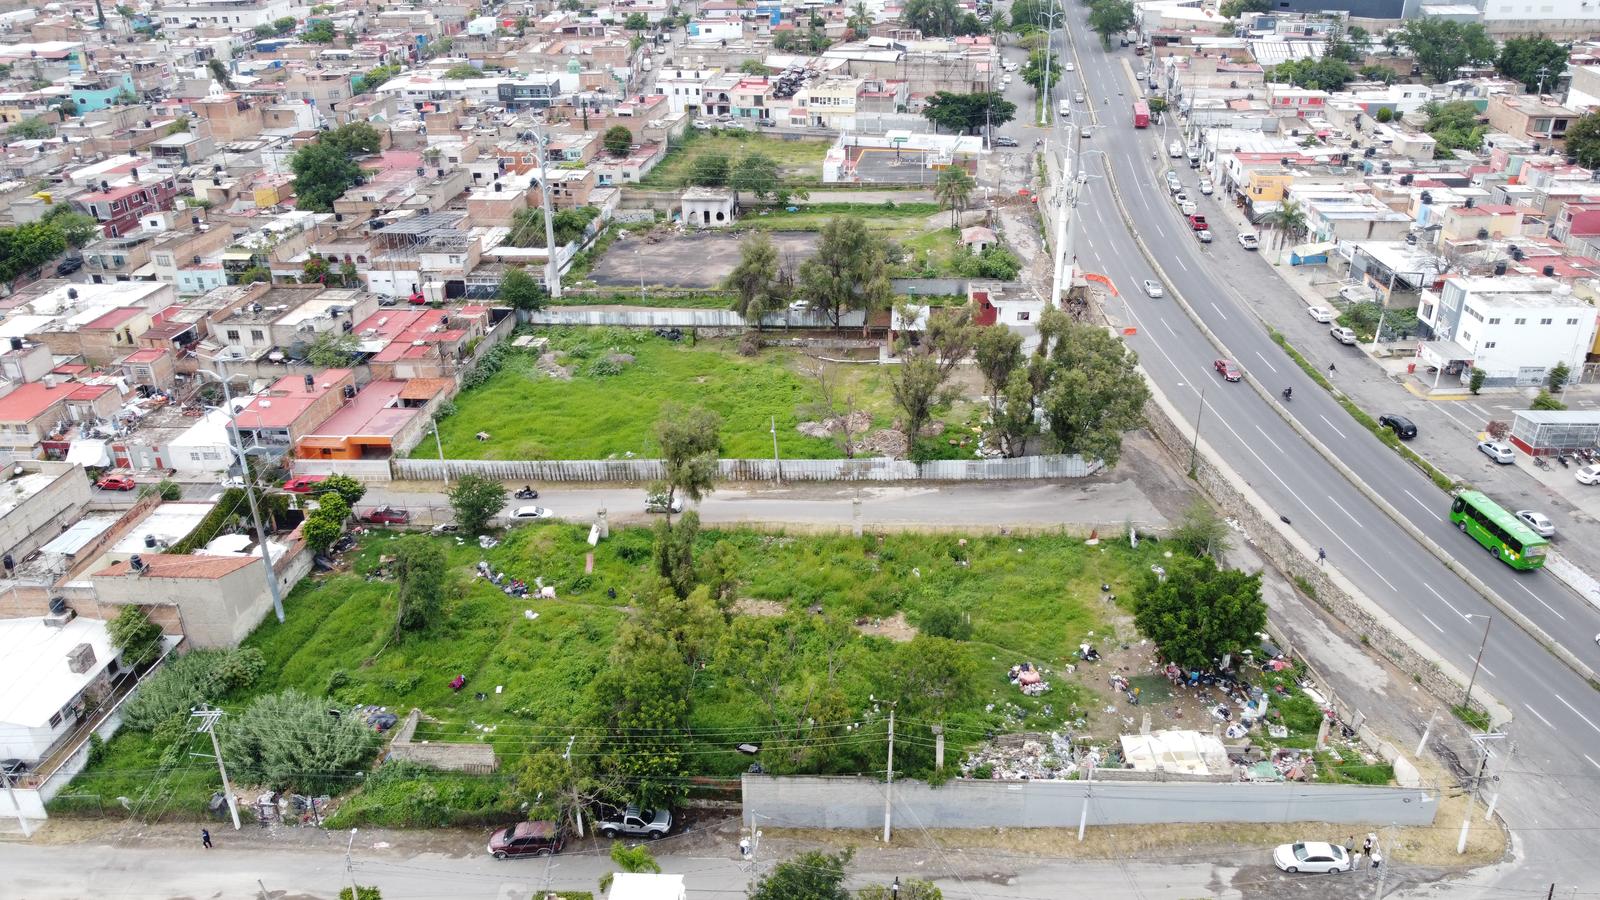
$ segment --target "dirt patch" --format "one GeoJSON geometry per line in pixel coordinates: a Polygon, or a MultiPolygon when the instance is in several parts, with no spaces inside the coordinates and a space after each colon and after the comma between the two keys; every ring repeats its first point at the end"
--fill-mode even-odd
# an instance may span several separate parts
{"type": "Polygon", "coordinates": [[[780,617],[786,613],[787,607],[782,603],[775,601],[745,598],[737,601],[734,607],[738,613],[754,617],[780,617]]]}
{"type": "Polygon", "coordinates": [[[859,620],[855,623],[857,630],[863,634],[884,637],[896,642],[909,642],[917,635],[917,629],[908,623],[903,612],[897,612],[894,616],[882,619],[875,618],[859,620]]]}

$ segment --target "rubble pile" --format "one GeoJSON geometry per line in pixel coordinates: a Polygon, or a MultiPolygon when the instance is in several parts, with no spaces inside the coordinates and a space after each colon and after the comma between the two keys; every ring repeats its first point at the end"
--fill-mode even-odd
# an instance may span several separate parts
{"type": "Polygon", "coordinates": [[[962,777],[972,778],[980,771],[990,778],[998,780],[1045,780],[1070,778],[1076,774],[1076,756],[1070,735],[1060,731],[1047,733],[1029,733],[1003,736],[983,745],[969,755],[960,765],[962,777]]]}

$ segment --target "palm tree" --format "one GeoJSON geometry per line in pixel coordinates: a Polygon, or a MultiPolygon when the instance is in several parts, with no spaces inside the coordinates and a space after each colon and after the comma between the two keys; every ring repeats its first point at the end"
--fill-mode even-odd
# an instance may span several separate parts
{"type": "Polygon", "coordinates": [[[1307,232],[1307,218],[1304,210],[1295,200],[1286,199],[1266,217],[1266,224],[1276,232],[1276,244],[1281,262],[1281,251],[1286,242],[1293,243],[1298,240],[1307,232]]]}
{"type": "Polygon", "coordinates": [[[941,205],[950,208],[952,212],[952,228],[957,228],[959,211],[964,208],[975,186],[973,179],[962,169],[953,165],[942,170],[935,185],[935,194],[941,205]]]}
{"type": "Polygon", "coordinates": [[[872,18],[865,8],[864,2],[856,2],[846,24],[854,33],[857,38],[864,38],[868,36],[872,22],[872,18]]]}

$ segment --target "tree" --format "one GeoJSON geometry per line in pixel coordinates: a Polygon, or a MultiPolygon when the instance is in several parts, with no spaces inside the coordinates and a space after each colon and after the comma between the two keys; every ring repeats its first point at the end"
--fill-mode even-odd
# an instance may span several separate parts
{"type": "Polygon", "coordinates": [[[1285,199],[1263,219],[1263,223],[1275,232],[1275,243],[1280,250],[1286,243],[1295,243],[1307,232],[1307,217],[1304,209],[1294,199],[1285,199]]]}
{"type": "Polygon", "coordinates": [[[150,620],[142,607],[134,605],[125,605],[107,625],[107,629],[111,644],[120,654],[123,665],[128,668],[140,669],[155,661],[161,655],[162,628],[150,620]]]}
{"type": "Polygon", "coordinates": [[[396,64],[381,65],[368,70],[361,76],[361,88],[363,92],[372,91],[397,75],[402,71],[402,67],[396,64]]]}
{"type": "Polygon", "coordinates": [[[1558,411],[1567,409],[1567,405],[1543,388],[1530,403],[1530,409],[1546,411],[1558,411]]]}
{"type": "Polygon", "coordinates": [[[738,70],[741,74],[745,74],[759,76],[764,76],[774,74],[774,70],[755,59],[745,59],[740,65],[738,70]]]}
{"type": "Polygon", "coordinates": [[[259,282],[270,282],[272,278],[270,270],[258,265],[253,265],[239,272],[236,283],[246,285],[259,282]]]}
{"type": "Polygon", "coordinates": [[[1295,86],[1314,90],[1339,91],[1356,76],[1347,62],[1326,56],[1315,60],[1309,59],[1293,60],[1280,64],[1272,69],[1271,77],[1273,81],[1289,83],[1295,86]]]}
{"type": "Polygon", "coordinates": [[[1220,14],[1225,18],[1230,20],[1238,18],[1247,13],[1266,13],[1272,10],[1271,0],[1226,0],[1220,7],[1220,14]]]}
{"type": "Polygon", "coordinates": [[[295,176],[294,186],[297,208],[319,212],[331,212],[333,203],[361,178],[361,168],[341,150],[328,141],[320,139],[299,149],[290,159],[290,166],[295,176]]]}
{"type": "Polygon", "coordinates": [[[900,709],[909,715],[925,716],[941,722],[952,708],[971,691],[976,674],[976,664],[972,656],[960,642],[948,638],[918,635],[909,642],[898,645],[895,649],[893,663],[890,667],[892,684],[900,709]]]}
{"type": "Polygon", "coordinates": [[[857,39],[865,39],[869,34],[871,25],[873,21],[862,0],[858,0],[852,8],[845,26],[850,29],[857,39]]]}
{"type": "Polygon", "coordinates": [[[624,26],[626,29],[641,33],[649,29],[650,25],[647,17],[642,11],[628,14],[624,21],[624,26]]]}
{"type": "Polygon", "coordinates": [[[231,90],[234,86],[230,73],[224,63],[216,58],[211,58],[207,64],[210,72],[213,78],[225,88],[231,90]]]}
{"type": "Polygon", "coordinates": [[[293,30],[297,23],[296,19],[292,16],[284,16],[272,21],[272,28],[279,34],[285,34],[293,30]]]}
{"type": "Polygon", "coordinates": [[[1192,556],[1205,557],[1221,560],[1229,549],[1230,539],[1230,530],[1227,524],[1204,499],[1196,498],[1186,508],[1168,537],[1169,541],[1181,547],[1192,556]]]}
{"type": "Polygon", "coordinates": [[[1547,372],[1546,383],[1549,391],[1553,393],[1560,393],[1565,387],[1570,379],[1571,371],[1567,363],[1563,362],[1558,362],[1547,372]]]}
{"type": "Polygon", "coordinates": [[[810,195],[802,188],[791,188],[784,183],[777,162],[762,153],[752,153],[742,158],[733,168],[727,180],[727,185],[736,192],[747,192],[758,200],[771,200],[778,205],[787,205],[792,195],[804,200],[810,195]]]}
{"type": "Polygon", "coordinates": [[[816,253],[799,267],[797,278],[799,295],[815,309],[825,312],[837,328],[845,311],[859,309],[867,313],[885,307],[892,293],[885,272],[883,244],[868,231],[860,218],[831,218],[822,230],[816,253]]]}
{"type": "Polygon", "coordinates": [[[315,554],[326,554],[343,533],[343,527],[341,523],[325,516],[313,514],[307,517],[301,528],[301,535],[315,554]]]}
{"type": "Polygon", "coordinates": [[[698,186],[722,186],[727,182],[730,166],[730,160],[726,154],[717,152],[708,152],[697,158],[692,165],[689,177],[691,184],[698,186]]]}
{"type": "Polygon", "coordinates": [[[1080,453],[1087,459],[1097,458],[1113,467],[1120,455],[1122,433],[1141,425],[1149,391],[1137,369],[1137,357],[1123,342],[1104,329],[1067,320],[1064,314],[1045,314],[1055,333],[1048,366],[1048,387],[1040,393],[1040,405],[1048,420],[1048,429],[1063,453],[1080,453]]]}
{"type": "Polygon", "coordinates": [[[352,262],[346,261],[341,264],[339,268],[339,278],[342,287],[361,287],[358,269],[352,262]]]}
{"type": "Polygon", "coordinates": [[[763,315],[776,310],[781,304],[778,255],[776,247],[766,231],[753,232],[740,243],[740,261],[724,280],[722,288],[735,294],[731,308],[747,322],[759,328],[763,315]]]}
{"type": "Polygon", "coordinates": [[[483,70],[469,63],[459,63],[448,68],[444,74],[444,78],[452,80],[470,79],[482,77],[483,70]]]}
{"type": "MultiPolygon", "coordinates": [[[[1469,101],[1453,101],[1442,104],[1430,101],[1421,108],[1428,118],[1423,130],[1436,140],[1435,158],[1449,158],[1451,150],[1462,149],[1476,152],[1482,144],[1483,137],[1487,130],[1487,125],[1480,122],[1477,108],[1469,101]]],[[[1572,152],[1574,132],[1583,125],[1584,120],[1580,120],[1568,129],[1568,153],[1572,152]]],[[[1595,158],[1600,161],[1600,152],[1596,152],[1595,158]]]]}
{"type": "Polygon", "coordinates": [[[509,268],[503,276],[498,291],[499,298],[518,310],[536,311],[543,308],[548,300],[548,293],[541,280],[536,279],[521,268],[509,268]]]}
{"type": "Polygon", "coordinates": [[[589,702],[595,713],[595,725],[601,730],[597,766],[600,777],[625,784],[628,798],[642,805],[668,804],[684,793],[684,745],[690,710],[690,684],[694,674],[670,636],[629,621],[619,631],[603,669],[590,681],[589,702]]]}
{"type": "Polygon", "coordinates": [[[382,147],[382,135],[372,126],[366,122],[360,121],[347,124],[323,133],[318,140],[331,145],[350,156],[370,155],[379,151],[382,147]]]}
{"type": "Polygon", "coordinates": [[[93,217],[77,211],[67,203],[54,205],[43,217],[42,221],[53,225],[61,231],[68,245],[75,248],[82,248],[100,236],[100,227],[93,217]]]}
{"type": "Polygon", "coordinates": [[[33,271],[66,251],[68,243],[62,229],[53,223],[40,221],[9,228],[0,228],[0,281],[10,282],[19,276],[33,271]]]}
{"type": "MultiPolygon", "coordinates": [[[[527,248],[531,247],[542,248],[546,245],[543,210],[538,207],[514,212],[510,231],[505,242],[509,246],[527,248]]],[[[599,214],[599,209],[590,206],[556,210],[553,219],[554,238],[558,247],[580,240],[591,223],[599,214]]]]}
{"type": "Polygon", "coordinates": [[[1497,70],[1506,77],[1522,82],[1530,92],[1539,91],[1544,87],[1553,86],[1566,70],[1570,51],[1561,45],[1543,36],[1510,37],[1502,46],[1496,64],[1497,70]]]}
{"type": "Polygon", "coordinates": [[[1485,64],[1495,60],[1495,45],[1481,23],[1466,23],[1440,18],[1420,17],[1406,21],[1398,36],[1398,43],[1410,50],[1426,76],[1436,82],[1448,81],[1456,77],[1457,71],[1464,66],[1485,64]]]}
{"type": "Polygon", "coordinates": [[[1487,378],[1487,372],[1480,368],[1474,367],[1470,370],[1469,383],[1469,390],[1474,396],[1479,394],[1487,378]]]}
{"type": "Polygon", "coordinates": [[[1007,327],[984,327],[979,329],[973,344],[973,350],[978,369],[984,380],[985,390],[990,399],[991,416],[998,412],[1003,403],[1001,395],[1010,381],[1012,373],[1018,370],[1024,364],[1023,341],[1021,334],[1007,327]]]}
{"type": "MultiPolygon", "coordinates": [[[[650,852],[649,848],[642,844],[630,848],[623,843],[614,841],[611,846],[609,855],[613,863],[624,873],[638,873],[659,874],[662,868],[650,852]]],[[[599,890],[603,893],[609,891],[616,873],[608,872],[600,877],[598,883],[599,890]]],[[[642,18],[642,14],[634,14],[642,18]]]]}
{"type": "Polygon", "coordinates": [[[1006,100],[997,92],[984,92],[961,94],[939,91],[927,99],[922,115],[938,127],[960,134],[976,133],[986,125],[997,128],[1013,120],[1016,112],[1015,104],[1006,100]]]}
{"type": "Polygon", "coordinates": [[[1186,669],[1209,669],[1225,654],[1236,654],[1257,644],[1257,634],[1266,628],[1266,607],[1261,598],[1261,574],[1246,574],[1238,570],[1221,570],[1210,557],[1177,557],[1164,562],[1165,575],[1145,571],[1134,591],[1135,624],[1141,633],[1157,644],[1164,658],[1186,669]]]}
{"type": "Polygon", "coordinates": [[[955,0],[908,0],[902,5],[900,17],[902,24],[921,31],[924,36],[952,37],[979,33],[981,27],[975,16],[964,12],[955,0]]]}
{"type": "Polygon", "coordinates": [[[749,900],[850,900],[850,892],[844,887],[845,869],[853,855],[853,850],[847,849],[838,853],[828,854],[818,851],[809,851],[780,863],[767,875],[761,878],[748,892],[749,900]]]}
{"type": "Polygon", "coordinates": [[[1566,133],[1566,151],[1568,155],[1574,157],[1578,165],[1590,168],[1600,167],[1600,111],[1594,111],[1585,115],[1569,127],[1566,133]]]}
{"type": "Polygon", "coordinates": [[[718,469],[721,417],[716,413],[699,406],[687,409],[675,403],[665,405],[654,427],[654,434],[664,474],[659,492],[667,496],[670,522],[671,501],[679,495],[695,501],[714,490],[718,469]]]}
{"type": "Polygon", "coordinates": [[[321,493],[331,492],[338,494],[351,508],[365,496],[367,489],[360,481],[350,476],[341,474],[331,474],[317,486],[321,493]]]}
{"type": "Polygon", "coordinates": [[[319,255],[312,253],[302,265],[302,271],[301,284],[325,284],[328,276],[330,267],[328,261],[319,255]]]}
{"type": "Polygon", "coordinates": [[[1021,72],[1022,80],[1039,92],[1044,92],[1048,59],[1048,79],[1051,87],[1061,79],[1060,66],[1053,51],[1041,48],[1031,51],[1028,62],[1021,72]]]}
{"type": "Polygon", "coordinates": [[[46,139],[53,136],[55,132],[54,126],[47,122],[41,117],[35,116],[26,118],[11,125],[7,128],[6,135],[13,140],[46,139]]]}
{"type": "Polygon", "coordinates": [[[688,596],[697,583],[693,556],[694,544],[699,528],[698,514],[692,510],[685,513],[675,526],[664,519],[656,524],[653,548],[653,557],[656,573],[680,599],[688,596]]]}
{"type": "Polygon", "coordinates": [[[355,363],[360,356],[359,344],[354,334],[332,330],[320,332],[305,350],[305,361],[319,369],[334,368],[345,368],[355,363]]]}
{"type": "Polygon", "coordinates": [[[954,370],[971,352],[976,336],[965,311],[952,315],[935,315],[929,307],[922,310],[907,307],[900,311],[901,321],[915,321],[920,316],[925,320],[919,342],[911,343],[909,333],[903,335],[897,349],[900,361],[889,377],[892,398],[904,418],[903,425],[909,447],[914,451],[919,436],[936,411],[952,402],[953,397],[945,388],[954,370]]]}
{"type": "MultiPolygon", "coordinates": [[[[1395,83],[1398,79],[1398,74],[1391,67],[1380,65],[1368,65],[1360,68],[1357,74],[1360,79],[1368,81],[1379,81],[1387,85],[1395,83]]],[[[1380,113],[1389,108],[1380,108],[1380,113]]]]}
{"type": "Polygon", "coordinates": [[[605,149],[614,157],[621,158],[628,156],[634,141],[633,134],[626,126],[617,125],[608,129],[603,135],[602,142],[605,149]]]}
{"type": "Polygon", "coordinates": [[[959,226],[958,215],[965,207],[975,186],[975,182],[962,167],[951,165],[942,170],[937,179],[934,192],[941,205],[950,209],[952,216],[952,229],[959,226]]]}
{"type": "Polygon", "coordinates": [[[334,42],[337,36],[335,29],[332,23],[326,20],[319,20],[307,27],[301,36],[303,40],[311,43],[330,44],[334,42]]]}
{"type": "Polygon", "coordinates": [[[1112,36],[1130,30],[1137,22],[1137,16],[1133,4],[1127,0],[1101,0],[1092,6],[1088,22],[1091,29],[1101,37],[1103,47],[1109,50],[1112,36]]]}
{"type": "Polygon", "coordinates": [[[1394,110],[1389,107],[1380,107],[1374,115],[1374,119],[1381,124],[1385,124],[1393,121],[1394,117],[1394,110]]]}
{"type": "Polygon", "coordinates": [[[393,557],[392,568],[396,578],[397,613],[396,620],[396,638],[406,631],[424,630],[436,620],[442,607],[446,574],[446,557],[439,542],[420,534],[407,534],[387,545],[388,554],[393,557]]]}
{"type": "Polygon", "coordinates": [[[987,439],[992,447],[996,447],[1008,458],[1020,457],[1026,448],[1027,439],[1039,432],[1035,411],[1035,392],[1027,371],[1019,367],[1010,374],[998,399],[998,407],[991,410],[987,439]]]}
{"type": "Polygon", "coordinates": [[[1047,26],[1046,16],[1048,11],[1046,5],[1040,0],[1016,0],[1010,7],[1010,19],[1014,29],[1019,32],[1029,32],[1047,26]]]}
{"type": "Polygon", "coordinates": [[[231,776],[241,784],[265,785],[310,794],[341,792],[363,776],[367,765],[383,740],[380,735],[357,716],[329,716],[327,700],[291,689],[257,698],[240,714],[224,717],[217,726],[222,738],[223,755],[231,776]]]}
{"type": "Polygon", "coordinates": [[[503,485],[491,479],[473,474],[460,477],[449,491],[449,499],[460,527],[470,533],[480,533],[491,519],[503,509],[506,503],[507,493],[503,485]]]}

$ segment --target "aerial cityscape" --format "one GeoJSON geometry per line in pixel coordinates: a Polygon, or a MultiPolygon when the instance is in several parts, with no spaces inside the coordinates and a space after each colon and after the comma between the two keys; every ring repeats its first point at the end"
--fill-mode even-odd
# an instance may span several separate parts
{"type": "Polygon", "coordinates": [[[1420,3],[1397,0],[488,0],[167,0],[0,3],[0,897],[288,900],[1056,900],[1060,898],[1600,898],[1600,137],[1600,12],[1585,1],[1420,3]]]}

